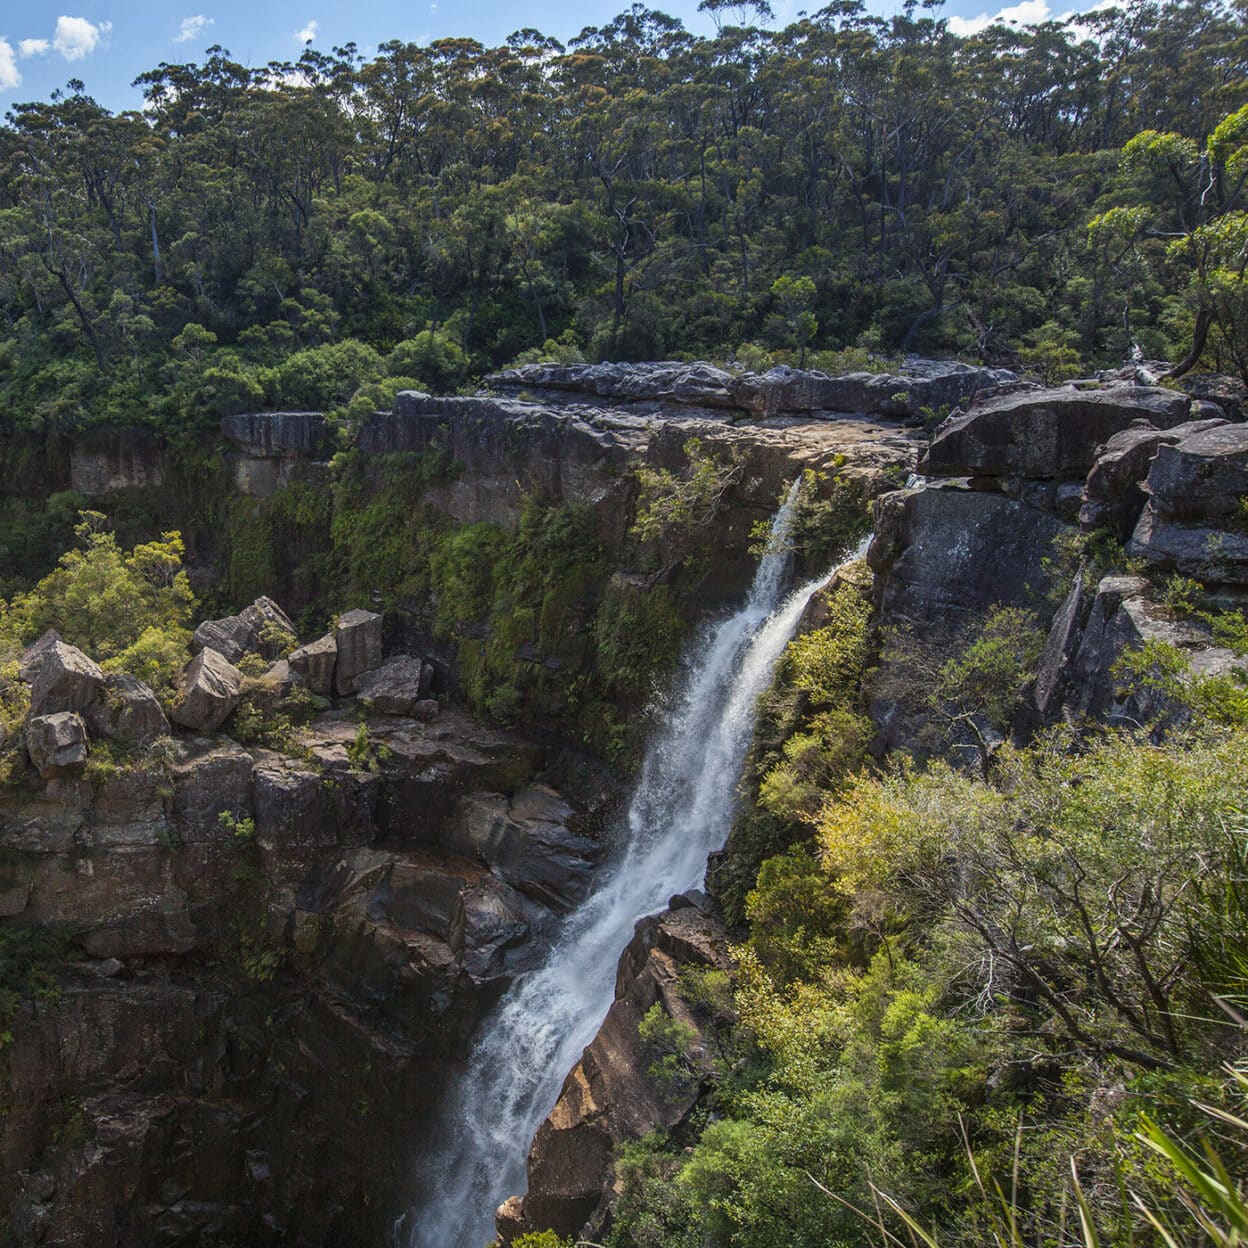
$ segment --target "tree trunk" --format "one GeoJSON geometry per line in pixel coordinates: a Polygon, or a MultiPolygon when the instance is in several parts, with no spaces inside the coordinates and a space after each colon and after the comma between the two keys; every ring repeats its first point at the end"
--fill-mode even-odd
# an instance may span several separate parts
{"type": "Polygon", "coordinates": [[[1173,379],[1183,376],[1195,366],[1203,353],[1206,343],[1209,329],[1213,319],[1212,309],[1202,308],[1197,315],[1194,329],[1192,346],[1187,355],[1176,365],[1163,375],[1163,379],[1173,379]]]}

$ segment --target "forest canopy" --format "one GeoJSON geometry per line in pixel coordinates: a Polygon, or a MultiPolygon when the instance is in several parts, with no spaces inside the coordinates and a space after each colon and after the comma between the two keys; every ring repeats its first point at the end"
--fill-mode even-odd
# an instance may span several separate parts
{"type": "Polygon", "coordinates": [[[529,28],[490,48],[468,38],[385,44],[367,60],[353,45],[251,69],[214,46],[202,64],[162,64],[138,78],[144,109],[111,114],[74,81],[48,101],[14,105],[0,131],[0,408],[20,428],[72,428],[86,423],[143,421],[177,428],[267,403],[341,408],[359,393],[374,405],[405,384],[452,389],[517,358],[708,358],[831,364],[914,350],[1030,366],[1053,379],[1139,352],[1244,372],[1248,60],[1244,3],[1140,2],[1023,29],[999,25],[957,37],[933,4],[877,18],[855,0],[841,0],[777,30],[762,26],[767,6],[714,7],[717,33],[705,38],[641,4],[564,45],[529,28]]]}

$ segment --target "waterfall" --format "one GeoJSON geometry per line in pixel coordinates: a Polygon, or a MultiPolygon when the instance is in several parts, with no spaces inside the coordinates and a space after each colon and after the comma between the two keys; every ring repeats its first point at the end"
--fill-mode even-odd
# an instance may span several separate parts
{"type": "Polygon", "coordinates": [[[424,1167],[426,1198],[403,1218],[396,1237],[402,1248],[482,1248],[493,1236],[493,1212],[504,1198],[525,1188],[527,1150],[534,1133],[555,1102],[564,1077],[593,1038],[613,998],[616,964],[639,918],[663,908],[671,896],[701,883],[708,854],[724,845],[731,823],[736,785],[752,735],[757,697],[769,687],[775,665],[807,603],[826,576],[780,599],[789,563],[788,535],[799,492],[795,481],[772,523],[769,540],[744,607],[698,636],[682,687],[665,725],[651,740],[629,810],[623,850],[592,893],[566,923],[542,967],[517,981],[485,1024],[465,1071],[446,1098],[446,1136],[424,1167]]]}

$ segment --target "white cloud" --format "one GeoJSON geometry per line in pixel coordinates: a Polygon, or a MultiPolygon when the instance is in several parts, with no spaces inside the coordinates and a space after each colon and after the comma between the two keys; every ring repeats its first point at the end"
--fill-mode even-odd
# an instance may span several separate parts
{"type": "Polygon", "coordinates": [[[19,53],[22,58],[46,54],[51,45],[49,40],[40,38],[30,38],[19,41],[19,53]]]}
{"type": "Polygon", "coordinates": [[[297,33],[296,37],[300,43],[305,44],[313,42],[317,35],[319,27],[318,21],[314,19],[308,22],[306,26],[297,33]]]}
{"type": "Polygon", "coordinates": [[[178,43],[188,42],[200,35],[208,27],[215,24],[215,20],[202,14],[198,14],[181,19],[178,35],[173,37],[173,42],[178,43]]]}
{"type": "Polygon", "coordinates": [[[1032,25],[1048,20],[1052,11],[1048,0],[1021,0],[1016,4],[1004,7],[994,14],[982,13],[971,18],[951,17],[948,22],[949,30],[956,35],[965,37],[976,34],[995,24],[1016,25],[1032,25]]]}
{"type": "Polygon", "coordinates": [[[22,76],[17,66],[15,52],[11,44],[4,38],[0,38],[0,92],[15,89],[22,82],[22,76]]]}
{"type": "Polygon", "coordinates": [[[67,62],[82,60],[94,51],[102,38],[106,37],[112,29],[111,22],[103,22],[97,25],[84,18],[60,15],[57,20],[52,46],[67,62]]]}

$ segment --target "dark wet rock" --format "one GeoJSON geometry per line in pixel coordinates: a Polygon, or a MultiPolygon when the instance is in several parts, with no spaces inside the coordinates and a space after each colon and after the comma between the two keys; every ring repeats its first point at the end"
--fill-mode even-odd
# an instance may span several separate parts
{"type": "Polygon", "coordinates": [[[237,705],[242,689],[242,674],[218,652],[211,648],[205,648],[190,661],[178,678],[178,695],[171,713],[173,722],[195,731],[214,731],[222,725],[237,705]]]}
{"type": "Polygon", "coordinates": [[[677,1087],[661,1088],[647,1073],[654,1057],[639,1035],[639,1023],[655,1003],[694,1033],[689,1057],[696,1066],[706,1060],[699,1027],[678,989],[683,967],[698,966],[729,969],[728,933],[716,919],[693,905],[641,920],[618,965],[615,1000],[596,1036],[565,1081],[554,1109],[537,1131],[528,1157],[528,1191],[518,1205],[513,1199],[500,1209],[499,1230],[507,1243],[524,1231],[550,1228],[563,1235],[574,1235],[603,1216],[602,1206],[611,1199],[610,1173],[615,1150],[619,1144],[635,1141],[653,1131],[677,1127],[697,1102],[699,1083],[693,1078],[677,1087]]]}
{"type": "Polygon", "coordinates": [[[86,725],[81,715],[75,712],[67,711],[46,715],[30,717],[26,726],[27,747],[31,761],[43,779],[48,780],[65,772],[82,766],[87,761],[89,749],[86,725]]]}
{"type": "MultiPolygon", "coordinates": [[[[399,715],[413,715],[417,704],[425,700],[433,673],[431,668],[417,657],[404,655],[392,658],[374,670],[362,674],[354,681],[356,697],[372,709],[384,714],[399,715]]],[[[433,718],[422,714],[419,718],[433,718]]],[[[436,715],[436,702],[432,713],[436,715]]]]}
{"type": "Polygon", "coordinates": [[[97,664],[80,650],[59,640],[47,644],[36,661],[36,673],[31,692],[31,715],[46,715],[64,711],[88,712],[100,696],[104,683],[104,673],[97,664]]]}
{"type": "Polygon", "coordinates": [[[948,420],[937,429],[919,470],[927,474],[945,476],[1051,478],[1083,479],[1091,468],[1101,445],[1139,420],[1157,429],[1168,429],[1189,420],[1190,399],[1183,393],[1160,388],[1118,386],[1097,391],[1072,387],[1026,392],[988,400],[948,420]]]}
{"type": "Polygon", "coordinates": [[[565,910],[582,900],[588,891],[594,865],[601,856],[601,846],[573,829],[574,811],[559,794],[543,786],[531,786],[510,799],[500,794],[475,794],[462,803],[456,819],[450,825],[445,836],[446,848],[486,863],[508,883],[546,905],[565,910]]]}
{"type": "Polygon", "coordinates": [[[91,730],[95,735],[138,745],[146,744],[170,732],[169,723],[156,695],[146,683],[128,673],[110,673],[104,679],[102,693],[87,715],[91,730]]]}
{"type": "Polygon", "coordinates": [[[327,634],[321,638],[298,648],[291,653],[288,660],[291,668],[302,677],[311,692],[320,696],[330,696],[334,691],[334,673],[338,652],[337,640],[333,634],[327,634]]]}
{"type": "Polygon", "coordinates": [[[379,667],[382,661],[382,618],[380,614],[360,609],[356,609],[343,613],[338,619],[335,634],[337,649],[334,682],[336,693],[345,696],[354,692],[356,678],[379,667]]]}
{"type": "Polygon", "coordinates": [[[876,531],[866,559],[877,575],[877,589],[885,616],[932,620],[978,612],[998,603],[1021,605],[1044,590],[1048,578],[1045,565],[1055,539],[1067,529],[1056,517],[996,493],[975,491],[950,485],[901,491],[884,496],[876,503],[876,531]]]}

